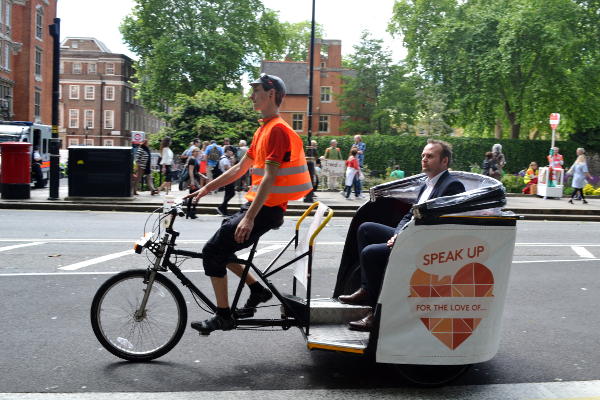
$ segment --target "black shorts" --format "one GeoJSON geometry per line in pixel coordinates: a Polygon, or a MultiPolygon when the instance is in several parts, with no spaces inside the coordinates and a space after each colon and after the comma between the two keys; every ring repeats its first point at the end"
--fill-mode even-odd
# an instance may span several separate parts
{"type": "Polygon", "coordinates": [[[241,206],[238,212],[224,219],[221,226],[217,231],[207,242],[202,250],[203,258],[203,264],[206,276],[215,277],[224,277],[226,274],[226,265],[229,259],[234,256],[235,252],[250,246],[269,230],[279,228],[283,223],[284,210],[279,206],[271,207],[263,206],[255,218],[253,229],[248,240],[242,243],[237,243],[234,238],[235,231],[251,204],[249,202],[241,206]]]}
{"type": "Polygon", "coordinates": [[[165,169],[164,175],[165,179],[165,182],[172,182],[172,176],[171,165],[170,165],[164,164],[166,165],[163,165],[165,169]]]}

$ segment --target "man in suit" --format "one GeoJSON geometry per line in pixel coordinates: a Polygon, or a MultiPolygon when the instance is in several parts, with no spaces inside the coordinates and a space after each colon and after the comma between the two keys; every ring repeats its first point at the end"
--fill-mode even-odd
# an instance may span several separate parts
{"type": "MultiPolygon", "coordinates": [[[[388,259],[397,236],[413,217],[412,208],[401,220],[396,228],[377,223],[367,222],[360,225],[358,229],[357,235],[361,269],[361,287],[351,295],[339,295],[339,300],[345,304],[368,305],[374,308],[377,302],[383,280],[388,259]]],[[[459,181],[451,176],[447,170],[452,160],[452,147],[444,141],[430,139],[424,148],[421,157],[422,172],[426,174],[427,178],[420,190],[417,203],[421,203],[434,198],[458,194],[465,191],[464,185],[459,181]]],[[[374,318],[371,311],[366,317],[358,321],[349,322],[349,326],[351,330],[369,331],[372,327],[374,318]]]]}

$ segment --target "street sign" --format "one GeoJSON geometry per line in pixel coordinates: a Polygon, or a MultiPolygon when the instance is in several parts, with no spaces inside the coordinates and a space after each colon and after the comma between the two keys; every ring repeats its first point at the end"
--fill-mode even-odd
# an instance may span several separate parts
{"type": "Polygon", "coordinates": [[[133,131],[131,132],[132,138],[132,144],[141,144],[145,139],[145,132],[141,131],[133,131]]]}
{"type": "Polygon", "coordinates": [[[552,130],[556,130],[557,127],[560,121],[560,114],[558,113],[551,113],[550,116],[550,120],[549,122],[552,129],[552,130]]]}

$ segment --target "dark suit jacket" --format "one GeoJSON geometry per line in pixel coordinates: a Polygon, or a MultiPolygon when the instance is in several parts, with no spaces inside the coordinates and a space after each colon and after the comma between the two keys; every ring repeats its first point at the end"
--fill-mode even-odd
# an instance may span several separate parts
{"type": "MultiPolygon", "coordinates": [[[[455,195],[465,191],[464,185],[458,180],[452,177],[448,171],[446,170],[440,177],[435,185],[431,194],[427,200],[439,197],[455,195]]],[[[413,216],[412,207],[411,210],[405,214],[395,229],[395,233],[399,233],[404,226],[410,221],[413,216]]],[[[419,192],[419,198],[427,186],[423,184],[419,192]]]]}

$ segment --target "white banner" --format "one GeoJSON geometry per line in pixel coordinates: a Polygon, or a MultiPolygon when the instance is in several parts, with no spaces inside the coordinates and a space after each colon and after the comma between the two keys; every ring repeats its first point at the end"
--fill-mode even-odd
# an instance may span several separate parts
{"type": "Polygon", "coordinates": [[[345,176],[345,168],[346,168],[344,160],[333,160],[323,159],[321,161],[322,169],[322,173],[328,176],[337,177],[345,176]]]}
{"type": "Polygon", "coordinates": [[[515,240],[516,227],[459,225],[416,226],[413,222],[399,235],[389,260],[379,301],[382,305],[382,311],[378,345],[376,357],[378,362],[394,363],[440,365],[470,364],[487,361],[497,353],[500,337],[500,328],[515,240]]]}

